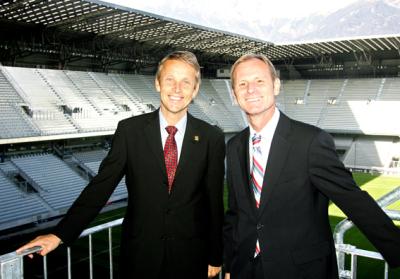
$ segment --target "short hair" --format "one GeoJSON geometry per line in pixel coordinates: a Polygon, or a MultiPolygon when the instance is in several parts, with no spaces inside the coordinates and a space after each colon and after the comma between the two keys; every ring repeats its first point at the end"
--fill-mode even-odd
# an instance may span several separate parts
{"type": "Polygon", "coordinates": [[[200,85],[201,79],[200,66],[196,57],[192,52],[186,51],[174,51],[166,56],[160,61],[157,69],[156,78],[159,82],[161,80],[159,80],[161,73],[162,68],[166,61],[171,60],[176,60],[184,62],[190,65],[194,68],[196,73],[195,76],[196,81],[196,85],[200,85]]]}
{"type": "Polygon", "coordinates": [[[245,54],[235,61],[236,62],[232,65],[230,75],[232,88],[234,88],[234,72],[239,64],[246,61],[253,59],[257,59],[263,62],[267,65],[270,70],[271,76],[273,81],[277,78],[279,78],[277,74],[277,72],[273,64],[272,63],[265,55],[261,54],[249,53],[250,54],[245,54]]]}

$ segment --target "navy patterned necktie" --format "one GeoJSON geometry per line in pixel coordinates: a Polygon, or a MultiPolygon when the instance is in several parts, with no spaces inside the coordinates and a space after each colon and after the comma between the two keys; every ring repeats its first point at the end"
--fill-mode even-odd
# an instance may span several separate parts
{"type": "MultiPolygon", "coordinates": [[[[253,190],[256,203],[256,207],[259,208],[262,188],[264,176],[264,171],[265,173],[264,167],[261,162],[262,162],[261,141],[261,135],[256,134],[252,137],[252,141],[253,153],[252,159],[253,165],[252,163],[251,178],[251,185],[253,190]]],[[[257,238],[254,256],[255,258],[260,252],[260,248],[259,241],[257,238]]]]}

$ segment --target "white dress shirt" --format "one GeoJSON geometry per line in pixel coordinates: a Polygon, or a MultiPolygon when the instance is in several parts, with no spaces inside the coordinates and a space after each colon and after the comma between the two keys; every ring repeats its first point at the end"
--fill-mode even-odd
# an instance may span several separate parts
{"type": "MultiPolygon", "coordinates": [[[[175,126],[177,128],[177,132],[175,135],[175,140],[177,145],[178,157],[178,162],[180,161],[179,160],[182,148],[183,140],[186,128],[187,120],[187,114],[185,114],[185,116],[180,120],[178,122],[175,126]]],[[[165,143],[168,136],[168,133],[165,128],[170,125],[168,125],[168,123],[162,113],[159,109],[160,129],[163,149],[164,149],[165,143]]]]}
{"type": "MultiPolygon", "coordinates": [[[[262,129],[259,133],[256,133],[261,135],[261,145],[260,145],[262,156],[260,164],[266,169],[266,165],[267,163],[271,145],[274,134],[279,120],[280,115],[280,111],[276,108],[274,113],[272,117],[268,123],[262,129]]],[[[249,140],[249,148],[250,168],[250,172],[252,167],[253,149],[252,138],[256,132],[249,124],[250,133],[249,140]]]]}

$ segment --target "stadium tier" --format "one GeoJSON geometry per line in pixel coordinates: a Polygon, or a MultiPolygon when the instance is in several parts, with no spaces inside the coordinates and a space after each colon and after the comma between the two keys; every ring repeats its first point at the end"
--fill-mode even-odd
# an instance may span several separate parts
{"type": "MultiPolygon", "coordinates": [[[[12,144],[19,142],[22,138],[25,142],[47,140],[52,136],[59,136],[59,139],[112,135],[119,120],[151,111],[159,107],[159,97],[154,88],[154,77],[150,75],[119,74],[0,66],[0,143],[12,144]]],[[[292,118],[324,128],[333,134],[340,155],[346,166],[353,169],[374,170],[387,173],[399,169],[400,145],[397,139],[400,134],[400,125],[397,120],[400,107],[400,78],[361,78],[356,79],[345,79],[283,80],[280,93],[277,98],[278,107],[292,118]]],[[[97,173],[100,164],[107,152],[106,148],[97,147],[93,150],[75,151],[67,157],[60,157],[55,154],[42,154],[13,156],[0,163],[1,207],[7,206],[8,210],[1,210],[0,230],[25,223],[29,223],[63,214],[90,179],[97,173]],[[28,211],[18,210],[21,202],[28,205],[28,211]]],[[[193,115],[221,128],[228,137],[247,126],[246,119],[236,104],[232,94],[230,81],[226,79],[203,79],[199,93],[190,106],[190,111],[193,115]]],[[[127,195],[123,179],[110,199],[110,202],[124,199],[127,195]]]]}
{"type": "MultiPolygon", "coordinates": [[[[154,77],[142,75],[111,74],[75,71],[64,71],[0,66],[0,83],[2,90],[0,101],[2,118],[10,120],[1,122],[0,139],[6,139],[52,135],[64,135],[98,131],[114,131],[119,120],[154,110],[159,106],[159,98],[154,89],[154,77]]],[[[367,78],[357,79],[283,80],[281,92],[277,99],[280,109],[295,119],[318,126],[334,133],[353,133],[367,135],[382,135],[395,136],[400,134],[400,124],[396,123],[400,101],[400,78],[367,78]]],[[[238,132],[246,126],[246,120],[233,100],[229,81],[222,79],[204,79],[198,97],[194,100],[190,109],[194,115],[220,127],[226,133],[238,132]]]]}
{"type": "MultiPolygon", "coordinates": [[[[78,152],[73,154],[73,156],[63,160],[53,154],[41,154],[18,156],[13,157],[8,161],[0,164],[0,230],[35,222],[64,214],[92,177],[97,174],[100,163],[106,154],[106,150],[91,150],[93,151],[78,152]],[[24,204],[23,210],[21,210],[21,204],[24,204]]],[[[125,199],[127,195],[127,191],[125,185],[125,179],[123,178],[110,198],[109,203],[125,199]]]]}

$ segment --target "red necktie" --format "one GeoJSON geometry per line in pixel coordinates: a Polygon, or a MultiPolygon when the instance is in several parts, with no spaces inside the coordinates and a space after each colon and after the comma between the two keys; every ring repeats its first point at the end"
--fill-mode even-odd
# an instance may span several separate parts
{"type": "Polygon", "coordinates": [[[168,126],[165,128],[169,135],[168,136],[165,143],[164,150],[164,156],[167,173],[168,179],[168,191],[170,194],[172,187],[173,183],[177,165],[177,145],[174,137],[177,131],[177,128],[173,126],[168,126]]]}

